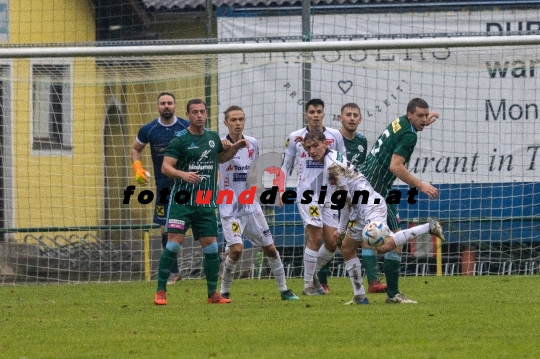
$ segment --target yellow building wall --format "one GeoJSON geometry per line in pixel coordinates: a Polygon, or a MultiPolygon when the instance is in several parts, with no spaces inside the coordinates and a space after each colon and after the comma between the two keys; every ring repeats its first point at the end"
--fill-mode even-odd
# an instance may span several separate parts
{"type": "Polygon", "coordinates": [[[40,44],[80,42],[91,42],[95,40],[95,17],[92,2],[91,0],[9,0],[9,36],[11,44],[40,44]]]}
{"type": "MultiPolygon", "coordinates": [[[[136,199],[139,192],[145,189],[156,190],[153,181],[145,187],[136,184],[133,178],[129,154],[133,141],[141,126],[157,117],[157,94],[162,91],[169,91],[175,94],[177,101],[176,115],[185,118],[185,107],[188,100],[194,98],[205,99],[205,69],[203,57],[183,59],[147,58],[152,65],[147,68],[135,66],[136,72],[118,70],[97,66],[93,58],[71,58],[73,75],[72,90],[73,148],[71,152],[49,155],[32,151],[31,67],[31,61],[27,59],[13,59],[13,94],[14,198],[14,226],[20,228],[116,225],[152,223],[154,204],[142,205],[136,199]],[[118,124],[108,127],[107,106],[112,100],[119,105],[121,113],[118,124]],[[137,190],[129,205],[122,204],[124,188],[129,184],[137,186],[137,190]],[[108,195],[104,195],[104,175],[109,175],[108,195]],[[110,138],[105,139],[103,134],[110,130],[110,138]],[[111,152],[110,139],[116,147],[111,152]],[[110,151],[109,158],[104,157],[105,151],[110,151]]],[[[28,1],[18,0],[9,3],[9,44],[43,44],[90,43],[95,41],[95,19],[91,0],[70,0],[28,1]]],[[[203,26],[195,26],[188,30],[180,22],[169,24],[168,29],[156,27],[148,30],[166,34],[161,38],[204,38],[203,26]],[[171,26],[179,31],[171,31],[171,26]]],[[[213,74],[210,111],[212,128],[216,129],[218,119],[215,78],[213,74]]],[[[148,170],[153,172],[149,148],[145,148],[143,162],[148,170]]],[[[61,235],[68,236],[76,232],[62,232],[61,235]]],[[[216,63],[213,59],[211,70],[215,71],[216,63]]],[[[20,241],[23,234],[17,236],[20,241]]]]}
{"type": "MultiPolygon", "coordinates": [[[[31,60],[27,59],[13,59],[12,107],[14,182],[14,227],[47,227],[92,226],[100,224],[103,192],[103,123],[104,113],[103,90],[94,59],[90,58],[67,59],[72,63],[72,150],[52,154],[38,153],[32,150],[31,60]]],[[[9,44],[40,44],[86,42],[95,41],[95,27],[94,12],[91,0],[21,0],[9,2],[9,44]]],[[[42,233],[34,233],[37,237],[42,233]]]]}

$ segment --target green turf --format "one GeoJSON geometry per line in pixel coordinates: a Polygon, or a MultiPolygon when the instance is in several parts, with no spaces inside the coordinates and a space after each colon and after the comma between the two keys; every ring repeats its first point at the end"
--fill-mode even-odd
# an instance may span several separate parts
{"type": "MultiPolygon", "coordinates": [[[[168,289],[168,305],[159,307],[152,304],[156,282],[23,286],[0,286],[0,358],[222,358],[540,358],[539,322],[540,318],[540,276],[487,276],[481,277],[407,277],[401,279],[401,289],[410,297],[418,301],[416,305],[386,305],[384,294],[368,295],[371,304],[367,306],[343,306],[353,296],[348,278],[330,278],[331,295],[317,297],[301,296],[298,302],[281,301],[274,280],[235,280],[232,289],[232,303],[227,305],[210,305],[206,303],[206,283],[200,280],[183,280],[168,289]]],[[[288,280],[289,287],[300,295],[302,284],[301,279],[288,280]]]]}

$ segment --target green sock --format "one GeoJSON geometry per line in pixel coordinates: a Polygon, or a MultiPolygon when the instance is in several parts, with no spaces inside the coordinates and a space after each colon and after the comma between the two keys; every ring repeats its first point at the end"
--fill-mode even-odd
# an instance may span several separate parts
{"type": "Polygon", "coordinates": [[[204,253],[203,267],[207,282],[208,293],[208,297],[212,296],[216,292],[218,279],[219,278],[220,260],[218,253],[212,253],[208,254],[204,253]]]}
{"type": "Polygon", "coordinates": [[[399,279],[401,263],[400,261],[392,260],[385,258],[384,263],[384,271],[386,279],[387,285],[387,293],[389,297],[393,297],[399,293],[398,283],[399,279]]]}
{"type": "Polygon", "coordinates": [[[368,280],[368,284],[370,284],[378,280],[377,259],[377,257],[373,255],[367,255],[364,253],[362,253],[362,265],[366,273],[366,274],[368,280]]]}
{"type": "Polygon", "coordinates": [[[172,252],[166,248],[164,248],[159,262],[158,277],[158,282],[157,291],[166,290],[166,285],[170,274],[173,267],[177,260],[177,254],[172,252]]]}
{"type": "Polygon", "coordinates": [[[330,261],[324,265],[319,271],[317,275],[318,279],[321,284],[327,284],[328,282],[328,276],[330,273],[330,261]]]}

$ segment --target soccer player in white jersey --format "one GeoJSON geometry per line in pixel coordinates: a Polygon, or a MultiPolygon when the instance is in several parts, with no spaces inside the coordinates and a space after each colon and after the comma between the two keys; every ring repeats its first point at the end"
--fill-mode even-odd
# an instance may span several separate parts
{"type": "Polygon", "coordinates": [[[332,236],[338,224],[338,211],[330,208],[329,197],[319,198],[326,184],[323,179],[322,164],[312,159],[304,149],[301,141],[306,134],[312,131],[324,132],[328,148],[336,150],[344,155],[346,151],[342,135],[337,130],[323,126],[324,112],[324,102],[320,99],[312,99],[306,103],[305,109],[306,127],[293,132],[289,136],[286,143],[286,147],[282,169],[286,180],[296,162],[298,166],[297,189],[297,204],[304,226],[307,238],[307,243],[304,253],[304,295],[324,295],[325,291],[319,283],[315,274],[327,263],[331,260],[337,247],[337,243],[332,236]],[[320,245],[324,239],[324,245],[320,245]]]}
{"type": "Polygon", "coordinates": [[[285,273],[279,253],[276,248],[266,220],[261,207],[257,201],[251,204],[241,204],[238,200],[240,194],[246,190],[246,184],[247,174],[251,164],[259,156],[259,149],[257,139],[242,134],[246,121],[244,112],[241,107],[233,105],[224,112],[225,116],[224,123],[229,128],[229,134],[221,139],[235,143],[243,139],[249,142],[249,148],[243,148],[230,160],[219,165],[220,174],[219,189],[223,191],[231,190],[235,194],[230,204],[225,201],[218,206],[224,235],[229,251],[224,263],[220,293],[222,297],[229,299],[231,286],[235,268],[241,256],[243,248],[242,233],[255,244],[261,247],[264,253],[268,258],[270,267],[275,278],[282,300],[296,300],[300,299],[287,288],[285,273]]]}
{"type": "MultiPolygon", "coordinates": [[[[385,200],[370,184],[360,172],[338,152],[329,149],[324,134],[320,132],[311,132],[304,137],[303,145],[313,160],[323,164],[323,174],[329,185],[329,194],[334,202],[334,208],[342,210],[338,228],[333,235],[336,241],[347,231],[341,247],[345,265],[345,269],[348,273],[353,289],[354,299],[346,304],[369,304],[362,281],[361,272],[361,262],[355,253],[363,240],[362,233],[364,226],[372,221],[387,222],[387,208],[385,200]]],[[[432,219],[427,223],[394,233],[389,230],[390,234],[383,245],[376,248],[378,253],[385,253],[393,250],[402,245],[415,236],[428,233],[435,235],[444,242],[445,238],[441,227],[437,221],[432,219]]]]}

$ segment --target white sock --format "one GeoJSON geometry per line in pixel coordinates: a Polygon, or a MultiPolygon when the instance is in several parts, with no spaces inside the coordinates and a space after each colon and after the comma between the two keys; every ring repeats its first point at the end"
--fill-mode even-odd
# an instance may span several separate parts
{"type": "Polygon", "coordinates": [[[317,262],[318,252],[312,250],[306,247],[304,253],[304,259],[303,257],[304,265],[304,289],[313,285],[313,279],[317,262]]]}
{"type": "Polygon", "coordinates": [[[318,273],[321,268],[325,265],[333,258],[334,254],[334,253],[328,250],[323,244],[319,250],[318,252],[317,263],[315,271],[315,273],[318,273]]]}
{"type": "Polygon", "coordinates": [[[277,253],[277,256],[273,258],[272,257],[268,257],[269,265],[275,277],[276,283],[280,292],[284,292],[288,289],[286,283],[285,273],[284,269],[279,253],[277,253]]]}
{"type": "Polygon", "coordinates": [[[419,235],[429,233],[430,227],[429,223],[424,224],[420,225],[404,230],[397,233],[393,234],[393,236],[395,243],[398,247],[406,243],[411,239],[419,235]]]}
{"type": "Polygon", "coordinates": [[[365,296],[365,292],[364,287],[362,282],[361,269],[361,263],[358,257],[356,257],[346,262],[345,263],[345,270],[347,270],[353,288],[354,296],[365,296]]]}
{"type": "Polygon", "coordinates": [[[234,272],[237,264],[238,262],[233,260],[229,257],[227,256],[224,263],[223,268],[223,272],[221,284],[220,294],[229,293],[233,279],[234,272]]]}

